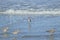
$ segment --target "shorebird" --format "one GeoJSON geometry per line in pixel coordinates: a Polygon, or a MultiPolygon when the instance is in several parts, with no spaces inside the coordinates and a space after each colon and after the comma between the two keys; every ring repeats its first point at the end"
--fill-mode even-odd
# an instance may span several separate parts
{"type": "Polygon", "coordinates": [[[31,20],[29,16],[28,18],[28,29],[30,32],[31,27],[31,23],[30,25],[31,20]]]}
{"type": "Polygon", "coordinates": [[[56,31],[53,27],[53,29],[46,31],[50,33],[49,40],[54,40],[54,32],[56,31]]]}
{"type": "Polygon", "coordinates": [[[29,16],[28,18],[28,22],[31,22],[31,20],[29,16]]]}
{"type": "Polygon", "coordinates": [[[8,31],[8,27],[6,27],[2,29],[3,32],[7,32],[8,31]]]}
{"type": "Polygon", "coordinates": [[[7,27],[5,27],[1,29],[3,32],[3,37],[6,37],[4,38],[8,37],[8,36],[7,32],[9,28],[7,27]]]}
{"type": "Polygon", "coordinates": [[[16,31],[12,32],[12,34],[16,35],[21,31],[18,30],[14,30],[16,31]]]}
{"type": "Polygon", "coordinates": [[[52,29],[45,32],[48,32],[52,35],[55,31],[55,29],[52,29]]]}

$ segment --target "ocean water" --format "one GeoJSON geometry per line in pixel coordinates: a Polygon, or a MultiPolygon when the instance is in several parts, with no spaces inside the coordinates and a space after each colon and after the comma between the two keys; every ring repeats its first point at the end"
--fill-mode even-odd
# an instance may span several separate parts
{"type": "Polygon", "coordinates": [[[27,15],[29,14],[23,15],[14,15],[4,14],[0,14],[0,40],[56,40],[60,40],[60,15],[43,15],[41,14],[42,15],[35,14],[27,15]],[[9,27],[8,32],[5,33],[8,35],[8,37],[4,37],[4,33],[5,34],[1,29],[4,27],[9,27]],[[56,31],[51,37],[50,33],[49,33],[45,31],[49,30],[54,28],[56,31]],[[28,28],[28,18],[29,16],[31,20],[31,24],[30,22],[31,25],[31,28],[29,32],[28,28]],[[19,29],[20,31],[20,33],[16,35],[13,35],[12,32],[16,30],[19,29]],[[14,38],[15,38],[16,39],[14,39],[14,38]]]}
{"type": "Polygon", "coordinates": [[[32,11],[36,11],[34,10],[39,11],[50,10],[48,11],[56,10],[56,9],[60,10],[60,0],[37,0],[39,1],[35,0],[26,0],[28,1],[24,0],[0,0],[0,11],[5,12],[3,11],[13,10],[11,9],[16,10],[31,10],[32,8],[32,11]]]}

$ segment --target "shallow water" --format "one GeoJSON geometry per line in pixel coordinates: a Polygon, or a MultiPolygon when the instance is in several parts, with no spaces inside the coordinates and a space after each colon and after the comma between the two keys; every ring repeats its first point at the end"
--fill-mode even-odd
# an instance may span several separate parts
{"type": "Polygon", "coordinates": [[[7,39],[12,40],[13,40],[13,39],[15,36],[17,40],[60,40],[60,15],[12,15],[4,14],[0,14],[0,36],[1,34],[0,39],[3,40],[9,40],[7,39]],[[8,35],[8,37],[6,38],[2,35],[4,34],[1,29],[1,28],[6,27],[6,26],[10,28],[9,29],[7,33],[8,35]],[[45,31],[49,30],[53,28],[55,28],[56,31],[52,37],[48,36],[51,34],[45,31]],[[28,20],[27,22],[28,18],[29,16],[31,19],[31,28],[29,32],[28,28],[28,20]],[[15,30],[18,29],[20,30],[20,33],[16,35],[14,35],[11,33],[15,30]]]}

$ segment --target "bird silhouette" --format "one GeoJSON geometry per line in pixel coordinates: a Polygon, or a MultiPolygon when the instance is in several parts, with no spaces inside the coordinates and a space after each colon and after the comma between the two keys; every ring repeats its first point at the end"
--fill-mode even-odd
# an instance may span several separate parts
{"type": "Polygon", "coordinates": [[[29,16],[28,18],[28,22],[31,22],[31,20],[29,16]]]}

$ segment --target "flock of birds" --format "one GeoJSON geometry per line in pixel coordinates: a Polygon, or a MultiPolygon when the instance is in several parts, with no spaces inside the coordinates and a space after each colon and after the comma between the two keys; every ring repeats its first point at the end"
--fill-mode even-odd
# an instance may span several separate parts
{"type": "MultiPolygon", "coordinates": [[[[3,33],[9,32],[8,31],[8,29],[10,28],[6,27],[2,29],[3,33]]],[[[17,30],[14,30],[16,31],[12,32],[12,34],[16,35],[17,34],[21,31],[17,30]]]]}
{"type": "MultiPolygon", "coordinates": [[[[8,35],[6,34],[8,31],[9,27],[4,27],[2,30],[4,34],[5,32],[4,37],[8,37],[8,35]]],[[[30,32],[31,27],[30,23],[31,21],[30,17],[28,17],[28,29],[30,32]]],[[[55,31],[54,27],[53,29],[51,29],[45,32],[49,32],[52,36],[53,35],[55,31]]],[[[19,32],[20,34],[20,30],[16,29],[18,30],[13,31],[12,34],[14,35],[18,35],[19,32]]],[[[15,36],[13,39],[16,40],[15,36]]]]}
{"type": "MultiPolygon", "coordinates": [[[[9,36],[7,32],[8,32],[9,27],[5,27],[1,30],[3,31],[3,36],[4,38],[8,38],[9,36]]],[[[11,33],[14,35],[18,35],[19,32],[20,34],[20,30],[16,29],[18,30],[15,30],[11,33]]],[[[13,40],[17,40],[16,36],[15,38],[14,36],[13,40]]]]}

